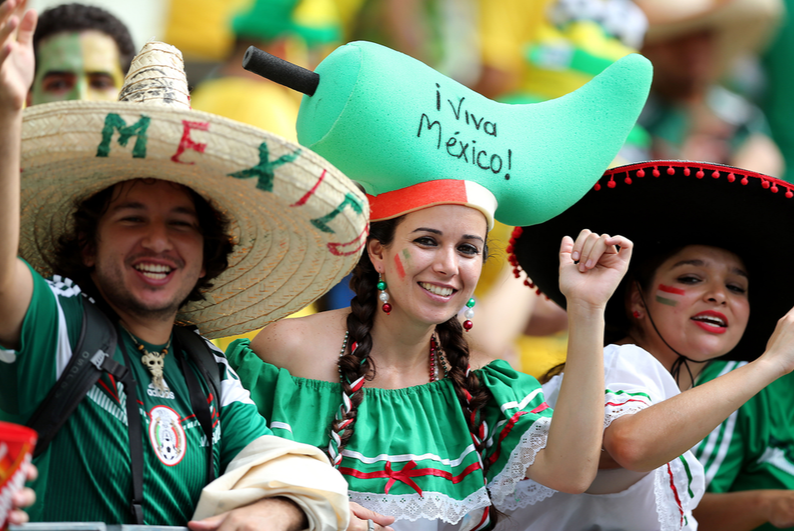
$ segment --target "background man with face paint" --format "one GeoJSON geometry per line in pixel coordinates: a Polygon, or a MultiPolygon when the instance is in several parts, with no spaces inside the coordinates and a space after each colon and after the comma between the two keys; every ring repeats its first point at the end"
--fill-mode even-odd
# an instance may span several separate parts
{"type": "Polygon", "coordinates": [[[100,101],[116,101],[126,72],[129,68],[135,49],[129,30],[124,24],[110,13],[97,7],[74,3],[57,6],[42,12],[33,40],[36,69],[34,80],[26,101],[28,106],[55,101],[77,100],[100,101]]]}

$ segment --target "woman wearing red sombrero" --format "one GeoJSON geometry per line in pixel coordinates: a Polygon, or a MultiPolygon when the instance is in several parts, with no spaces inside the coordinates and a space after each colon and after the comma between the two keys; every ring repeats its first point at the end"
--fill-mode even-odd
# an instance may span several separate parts
{"type": "MultiPolygon", "coordinates": [[[[604,448],[602,468],[585,495],[557,493],[535,505],[524,503],[520,496],[502,508],[513,514],[506,529],[591,529],[595,526],[623,529],[697,529],[692,512],[704,493],[704,468],[689,450],[760,390],[793,370],[792,331],[793,185],[760,174],[726,166],[678,161],[653,161],[608,170],[592,190],[564,214],[545,223],[516,231],[513,241],[514,258],[542,292],[564,305],[553,278],[556,267],[544,256],[557,236],[589,219],[588,226],[597,231],[621,232],[637,245],[626,280],[608,304],[606,314],[604,448]],[[705,363],[716,358],[755,360],[705,384],[693,388],[705,363]],[[778,274],[783,263],[785,275],[778,274]]],[[[544,385],[545,394],[552,402],[566,377],[558,373],[544,385]]],[[[790,402],[788,426],[780,431],[792,447],[792,411],[790,402]]]]}

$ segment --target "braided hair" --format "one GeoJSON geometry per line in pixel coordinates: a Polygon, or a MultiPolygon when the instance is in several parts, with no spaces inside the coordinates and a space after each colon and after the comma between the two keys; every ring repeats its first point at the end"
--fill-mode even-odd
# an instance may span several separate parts
{"type": "MultiPolygon", "coordinates": [[[[377,288],[378,274],[367,253],[364,253],[353,271],[350,286],[355,295],[351,301],[351,311],[347,318],[347,337],[350,347],[341,354],[339,364],[342,392],[342,403],[330,427],[329,455],[334,466],[338,467],[342,459],[342,452],[353,434],[358,408],[363,398],[362,386],[366,380],[375,378],[376,368],[369,355],[373,347],[371,333],[378,304],[377,288]]],[[[488,427],[480,419],[480,411],[491,399],[491,392],[481,385],[477,376],[469,367],[470,350],[457,315],[453,315],[450,319],[436,326],[439,342],[438,348],[443,351],[449,365],[447,376],[451,379],[468,425],[485,478],[490,464],[483,456],[488,438],[488,427]]],[[[396,228],[403,221],[402,217],[371,223],[368,241],[374,239],[388,247],[393,241],[396,228]]],[[[492,504],[488,509],[492,525],[496,523],[496,510],[492,504]]],[[[484,248],[484,261],[489,252],[484,248]]]]}

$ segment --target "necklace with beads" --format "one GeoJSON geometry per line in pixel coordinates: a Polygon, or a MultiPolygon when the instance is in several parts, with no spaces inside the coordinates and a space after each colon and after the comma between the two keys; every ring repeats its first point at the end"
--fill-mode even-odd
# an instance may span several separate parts
{"type": "MultiPolygon", "coordinates": [[[[442,350],[438,345],[438,341],[434,332],[431,337],[430,343],[429,370],[429,381],[434,382],[439,379],[437,369],[437,358],[444,374],[443,378],[447,377],[449,371],[446,359],[442,350]]],[[[346,331],[340,353],[339,358],[344,357],[347,346],[349,335],[349,331],[346,331]]],[[[340,381],[343,382],[342,369],[338,361],[338,371],[340,375],[340,381]]],[[[352,346],[351,352],[355,351],[356,347],[355,341],[352,346]]]]}
{"type": "Polygon", "coordinates": [[[131,338],[137,349],[142,354],[141,359],[142,364],[148,369],[152,377],[152,383],[154,387],[160,391],[165,393],[167,389],[164,383],[163,373],[164,359],[167,354],[170,347],[172,338],[170,337],[164,348],[159,352],[150,351],[144,347],[128,329],[121,323],[120,324],[131,338]]]}

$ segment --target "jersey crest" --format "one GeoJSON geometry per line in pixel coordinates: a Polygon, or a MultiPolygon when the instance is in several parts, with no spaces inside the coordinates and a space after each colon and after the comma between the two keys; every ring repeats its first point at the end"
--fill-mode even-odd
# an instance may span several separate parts
{"type": "Polygon", "coordinates": [[[153,450],[163,464],[173,466],[179,463],[187,452],[187,439],[180,421],[180,416],[171,408],[164,406],[156,406],[150,412],[149,435],[153,450]]]}

